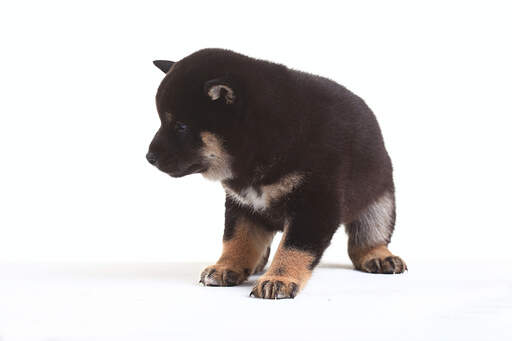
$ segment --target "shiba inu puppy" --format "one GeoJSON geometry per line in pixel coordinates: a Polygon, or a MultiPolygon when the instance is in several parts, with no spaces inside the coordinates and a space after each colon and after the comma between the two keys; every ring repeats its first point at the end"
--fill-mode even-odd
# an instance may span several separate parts
{"type": "Polygon", "coordinates": [[[156,103],[161,125],[150,145],[147,160],[162,171],[176,178],[199,172],[211,180],[220,181],[226,193],[225,208],[225,226],[222,255],[216,263],[203,271],[199,280],[206,286],[231,286],[240,284],[251,275],[262,271],[268,261],[271,243],[276,232],[283,231],[283,237],[270,266],[253,287],[251,295],[262,298],[293,298],[303,288],[339,226],[343,224],[349,237],[348,253],[356,269],[367,272],[392,274],[404,272],[407,268],[404,261],[390,252],[388,247],[395,223],[395,197],[391,162],[384,145],[380,129],[375,117],[363,100],[342,86],[328,79],[290,69],[282,65],[255,59],[228,50],[216,49],[203,49],[176,62],[158,60],[153,63],[166,74],[157,91],[156,103]]]}

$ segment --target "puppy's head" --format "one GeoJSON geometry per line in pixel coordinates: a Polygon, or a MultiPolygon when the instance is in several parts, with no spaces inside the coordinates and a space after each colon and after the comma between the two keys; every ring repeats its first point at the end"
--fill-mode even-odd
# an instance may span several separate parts
{"type": "Polygon", "coordinates": [[[219,70],[214,71],[196,60],[185,60],[175,63],[168,61],[155,61],[154,64],[166,74],[158,90],[156,97],[157,108],[161,124],[150,145],[146,157],[149,162],[160,170],[174,177],[180,177],[195,173],[201,173],[206,177],[213,180],[223,180],[228,179],[232,176],[231,165],[232,157],[227,147],[230,134],[236,124],[239,100],[233,80],[230,76],[219,74],[219,70]]]}

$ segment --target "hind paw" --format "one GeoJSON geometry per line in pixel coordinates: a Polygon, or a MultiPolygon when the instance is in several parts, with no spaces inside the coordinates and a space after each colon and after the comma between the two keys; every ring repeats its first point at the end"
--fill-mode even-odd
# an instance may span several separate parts
{"type": "Polygon", "coordinates": [[[375,257],[368,260],[361,266],[360,270],[371,273],[396,274],[402,273],[407,270],[407,266],[405,262],[401,258],[397,256],[389,256],[384,258],[375,257]]]}

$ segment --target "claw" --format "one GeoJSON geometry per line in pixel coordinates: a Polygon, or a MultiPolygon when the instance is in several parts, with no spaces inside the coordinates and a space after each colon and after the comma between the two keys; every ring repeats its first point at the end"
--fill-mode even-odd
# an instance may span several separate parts
{"type": "Polygon", "coordinates": [[[275,279],[265,280],[267,279],[261,279],[253,288],[249,296],[267,299],[277,299],[294,298],[298,294],[299,290],[299,286],[297,283],[290,281],[283,281],[275,279]]]}
{"type": "Polygon", "coordinates": [[[284,285],[284,283],[280,281],[278,281],[275,283],[274,292],[274,298],[276,299],[280,298],[281,293],[281,289],[284,285]]]}
{"type": "Polygon", "coordinates": [[[298,289],[298,288],[297,284],[293,283],[290,284],[291,287],[290,298],[294,298],[296,296],[298,289]]]}
{"type": "Polygon", "coordinates": [[[267,279],[266,281],[262,282],[261,287],[261,291],[262,295],[260,295],[264,298],[268,298],[269,294],[269,289],[267,286],[269,282],[267,279]]]}

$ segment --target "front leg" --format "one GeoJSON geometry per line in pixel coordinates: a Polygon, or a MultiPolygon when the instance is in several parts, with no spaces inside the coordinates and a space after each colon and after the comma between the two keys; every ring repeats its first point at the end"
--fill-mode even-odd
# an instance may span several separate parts
{"type": "Polygon", "coordinates": [[[270,267],[264,275],[258,280],[250,295],[261,298],[294,298],[302,288],[310,277],[313,269],[316,256],[310,252],[280,245],[280,246],[270,267]]]}
{"type": "MultiPolygon", "coordinates": [[[[334,205],[327,204],[322,207],[323,202],[317,201],[315,204],[322,203],[318,206],[310,205],[299,206],[291,215],[285,226],[283,237],[269,269],[257,282],[250,295],[260,298],[274,299],[285,298],[294,298],[307,282],[311,275],[314,268],[318,263],[324,251],[328,246],[333,235],[339,224],[339,214],[334,205]]],[[[315,203],[314,195],[311,202],[315,203]]]]}
{"type": "Polygon", "coordinates": [[[226,218],[223,242],[223,249],[222,254],[217,263],[206,268],[201,275],[200,282],[207,286],[232,286],[240,284],[247,279],[249,275],[262,270],[266,263],[270,250],[270,245],[273,239],[274,233],[265,228],[262,223],[256,220],[254,216],[240,208],[236,207],[228,198],[226,204],[226,218]]]}

